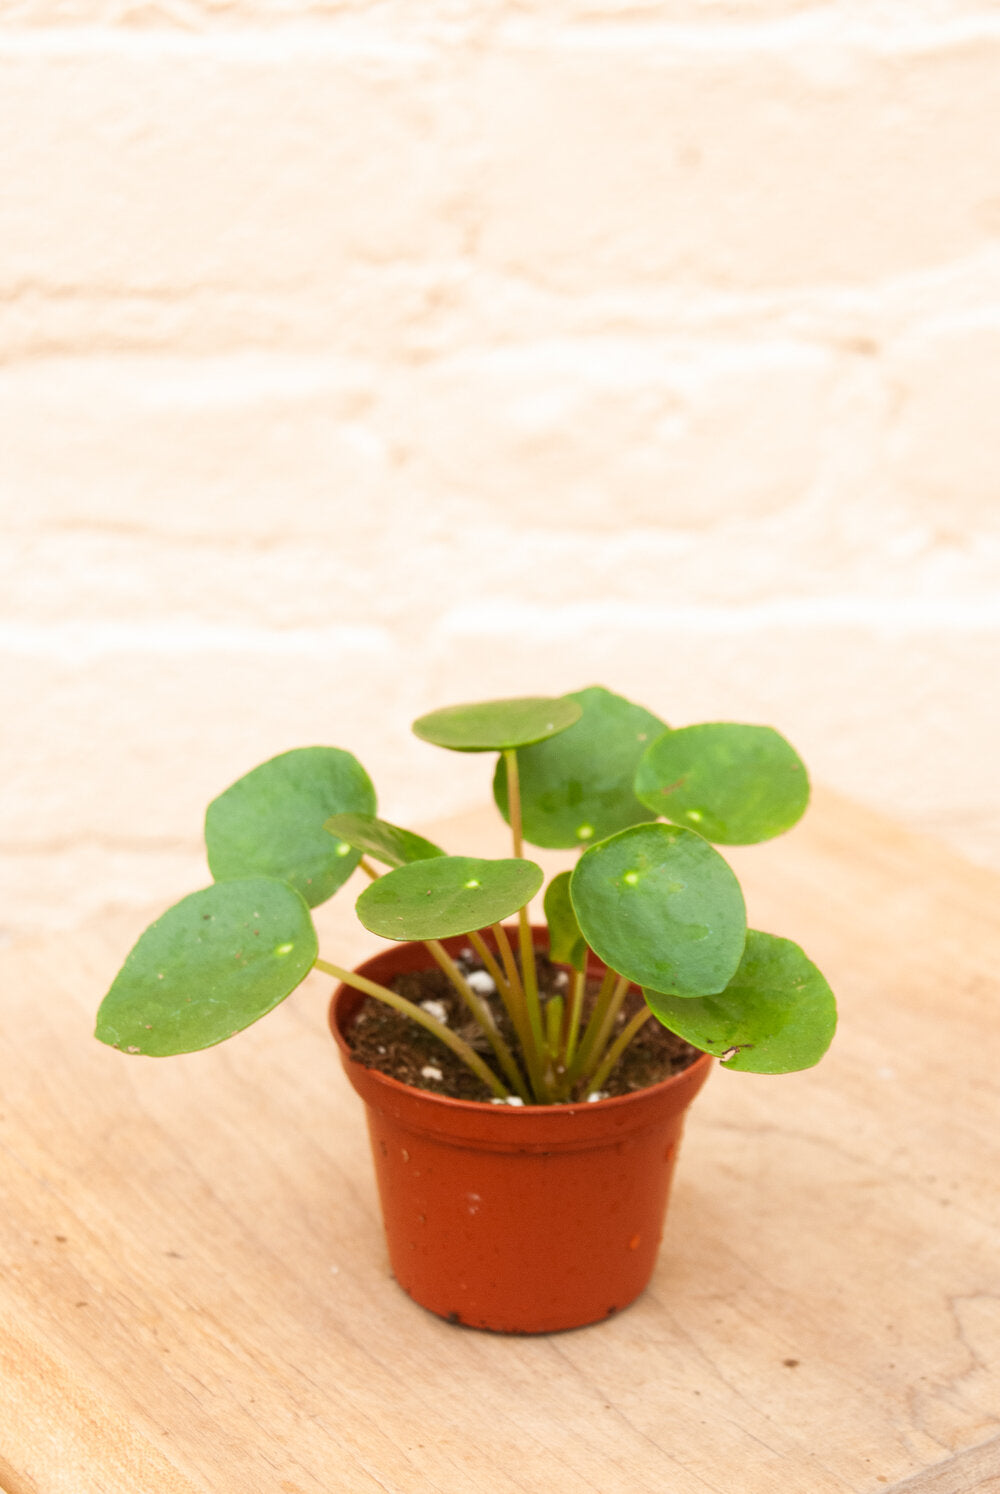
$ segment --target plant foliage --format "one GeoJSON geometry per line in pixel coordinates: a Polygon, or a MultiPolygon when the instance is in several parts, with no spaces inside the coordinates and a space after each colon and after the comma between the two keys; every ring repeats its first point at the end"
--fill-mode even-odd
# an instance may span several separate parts
{"type": "MultiPolygon", "coordinates": [[[[389,939],[424,941],[466,1002],[496,1067],[424,1010],[410,1012],[468,1062],[498,1096],[553,1104],[587,1097],[612,1061],[614,1014],[630,984],[642,988],[649,1016],[733,1069],[779,1074],[815,1065],[833,1038],[837,1008],[826,980],[795,943],[748,928],[739,882],[716,845],[749,844],[776,836],[797,823],[809,799],[808,775],[795,750],[771,727],[713,722],[671,729],[655,713],[597,685],[566,695],[480,702],[434,710],[413,724],[418,738],[456,752],[495,752],[494,797],[511,830],[514,855],[505,859],[455,856],[416,833],[377,817],[374,787],[357,758],[342,749],[320,745],[286,752],[252,769],[210,803],[206,816],[206,844],[213,885],[178,902],[142,934],[99,1008],[97,1037],[127,1053],[157,1056],[195,1051],[229,1038],[278,1005],[314,967],[357,985],[353,972],[320,959],[310,910],[339,890],[357,869],[370,879],[355,902],[363,927],[389,939]],[[539,997],[527,906],[544,885],[542,869],[522,854],[523,843],[579,852],[574,864],[552,876],[543,896],[552,959],[572,971],[572,997],[539,997]],[[491,965],[519,1045],[509,1050],[437,941],[463,934],[488,954],[489,939],[505,961],[491,965]],[[607,970],[586,1034],[582,1026],[583,973],[595,955],[607,970]],[[515,917],[518,965],[502,921],[515,917]]],[[[406,1009],[404,998],[368,983],[366,994],[406,1009]]]]}

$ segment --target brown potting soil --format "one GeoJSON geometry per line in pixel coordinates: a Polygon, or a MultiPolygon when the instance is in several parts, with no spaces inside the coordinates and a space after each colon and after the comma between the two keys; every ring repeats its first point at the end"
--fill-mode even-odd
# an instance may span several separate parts
{"type": "MultiPolygon", "coordinates": [[[[365,1000],[347,1037],[357,1061],[406,1084],[456,1099],[490,1101],[490,1092],[478,1077],[432,1033],[384,1003],[369,997],[365,1000]]],[[[701,1053],[651,1017],[641,1028],[602,1087],[601,1096],[619,1096],[648,1087],[688,1067],[701,1053]]],[[[443,972],[436,968],[395,976],[389,988],[415,1004],[431,1001],[443,1005],[446,1023],[500,1073],[490,1043],[443,972]]],[[[540,954],[537,958],[539,990],[543,1002],[557,994],[569,997],[568,973],[540,954]]],[[[516,1054],[517,1047],[509,1018],[496,992],[478,993],[492,1012],[501,1033],[516,1054]]],[[[615,1032],[644,1004],[640,993],[633,989],[627,994],[615,1032]]],[[[483,970],[483,965],[471,949],[456,956],[456,964],[465,976],[483,970]]],[[[589,979],[584,1002],[584,1021],[592,1008],[600,983],[589,979]]]]}

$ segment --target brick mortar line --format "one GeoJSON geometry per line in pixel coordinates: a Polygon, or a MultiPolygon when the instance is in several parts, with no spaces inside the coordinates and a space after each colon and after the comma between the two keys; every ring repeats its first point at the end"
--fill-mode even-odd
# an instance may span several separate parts
{"type": "Polygon", "coordinates": [[[445,49],[417,33],[408,42],[387,31],[360,32],[357,27],[290,25],[271,28],[248,26],[237,30],[193,33],[158,27],[138,32],[109,25],[93,25],[7,29],[0,22],[0,60],[29,58],[78,60],[84,56],[164,59],[182,57],[220,59],[281,64],[291,59],[324,57],[426,65],[445,49]]]}
{"type": "Polygon", "coordinates": [[[491,635],[498,630],[539,631],[571,637],[586,626],[673,629],[717,635],[774,629],[797,630],[807,628],[850,630],[860,628],[893,635],[931,631],[953,633],[1000,632],[1000,597],[988,593],[979,599],[956,595],[943,598],[906,597],[897,599],[859,596],[795,597],[731,608],[700,605],[665,607],[616,601],[564,605],[550,608],[492,598],[444,612],[433,627],[470,636],[491,635]]]}
{"type": "MultiPolygon", "coordinates": [[[[663,331],[649,328],[650,305],[657,315],[679,318],[674,340],[723,334],[736,346],[747,339],[733,335],[733,330],[764,318],[769,341],[822,342],[829,340],[820,329],[775,325],[775,317],[878,317],[916,326],[930,326],[956,318],[1000,323],[1000,296],[970,305],[966,297],[984,275],[1000,277],[1000,255],[990,243],[969,253],[861,283],[820,281],[793,287],[721,291],[709,283],[692,290],[684,284],[617,282],[601,282],[573,297],[572,314],[584,320],[544,337],[528,336],[499,341],[494,337],[477,345],[484,352],[553,341],[573,343],[610,337],[661,344],[663,331]],[[939,302],[927,308],[928,291],[940,296],[950,291],[957,299],[953,310],[939,302]],[[890,297],[916,297],[912,310],[886,305],[890,297]],[[589,321],[596,315],[613,321],[613,330],[589,321]],[[622,317],[636,320],[623,328],[622,317]]],[[[17,313],[20,301],[31,301],[43,310],[57,310],[68,303],[112,312],[149,304],[171,308],[208,302],[241,307],[245,302],[264,303],[278,311],[312,305],[317,290],[314,283],[285,290],[203,282],[179,283],[168,288],[21,282],[0,286],[0,317],[17,313]]],[[[273,344],[249,342],[217,353],[163,353],[161,343],[151,344],[150,355],[129,347],[121,352],[123,358],[170,357],[185,361],[268,356],[374,367],[393,360],[304,350],[274,349],[273,344]]],[[[488,262],[473,262],[480,286],[499,285],[547,300],[559,313],[567,309],[565,292],[488,262]]],[[[400,260],[363,267],[363,276],[391,281],[402,275],[446,275],[469,270],[468,258],[400,260]]],[[[451,315],[472,321],[490,315],[474,299],[451,315]]],[[[86,354],[50,354],[61,361],[83,360],[86,354]]],[[[110,362],[117,354],[112,350],[92,355],[110,362]]],[[[448,349],[433,358],[454,356],[448,349]]]]}
{"type": "MultiPolygon", "coordinates": [[[[573,635],[589,625],[679,629],[713,636],[772,630],[865,630],[888,635],[1000,633],[1000,598],[987,594],[981,598],[953,597],[887,599],[863,597],[793,598],[732,608],[713,606],[652,607],[614,601],[546,608],[498,599],[443,611],[431,625],[431,632],[483,636],[499,629],[573,635]]],[[[337,626],[276,629],[164,621],[160,622],[0,623],[0,656],[40,658],[70,663],[85,663],[120,655],[198,656],[210,652],[274,657],[328,657],[332,648],[369,654],[397,646],[391,628],[337,626]]]]}
{"type": "MultiPolygon", "coordinates": [[[[5,358],[0,347],[0,379],[18,380],[20,366],[34,370],[44,363],[80,378],[85,387],[99,371],[138,378],[143,389],[177,390],[171,411],[239,408],[260,399],[297,402],[338,393],[349,399],[376,387],[387,369],[397,380],[425,376],[428,369],[504,372],[505,367],[520,369],[520,358],[598,351],[609,346],[634,350],[647,361],[639,368],[645,379],[630,378],[627,387],[641,388],[661,374],[679,382],[683,371],[695,364],[699,373],[752,371],[781,354],[854,352],[855,327],[775,323],[782,312],[801,317],[806,309],[802,305],[756,310],[764,322],[739,328],[730,321],[666,331],[634,326],[555,328],[547,335],[528,334],[505,340],[462,341],[435,351],[410,364],[388,354],[378,359],[367,355],[249,344],[202,352],[158,346],[27,353],[5,358]]],[[[971,306],[964,301],[947,310],[938,305],[919,311],[879,338],[878,354],[917,335],[1000,330],[1000,299],[971,306]]],[[[808,307],[816,316],[865,317],[864,307],[808,307]]],[[[580,364],[567,370],[585,383],[591,369],[580,364]]],[[[886,320],[889,313],[874,307],[869,314],[886,320]]]]}
{"type": "Polygon", "coordinates": [[[155,857],[159,859],[171,854],[204,854],[204,840],[195,837],[177,838],[170,837],[150,838],[117,837],[82,830],[77,833],[54,840],[31,843],[7,843],[0,840],[0,861],[63,854],[83,850],[91,850],[110,855],[126,854],[155,857]]]}
{"type": "Polygon", "coordinates": [[[752,21],[708,22],[702,25],[671,22],[588,20],[556,26],[536,18],[520,17],[502,22],[491,42],[492,47],[549,43],[558,50],[606,50],[610,42],[645,52],[661,45],[671,58],[717,56],[741,59],[749,55],[773,55],[793,61],[798,47],[807,50],[834,42],[839,48],[890,57],[921,53],[1000,37],[1000,17],[985,11],[947,20],[923,19],[902,24],[902,11],[880,22],[858,12],[847,16],[833,4],[810,11],[752,21]]]}
{"type": "Polygon", "coordinates": [[[268,629],[185,621],[153,623],[107,621],[64,624],[0,623],[0,655],[54,659],[68,663],[83,663],[118,655],[200,656],[207,652],[246,654],[276,658],[317,656],[329,660],[331,648],[346,651],[352,649],[366,655],[383,652],[395,642],[391,628],[351,624],[321,628],[268,629]]]}
{"type": "Polygon", "coordinates": [[[390,27],[333,18],[322,24],[300,20],[189,32],[163,26],[137,32],[108,23],[61,26],[34,25],[0,26],[0,61],[5,57],[74,57],[116,53],[133,57],[229,55],[235,60],[282,62],[293,56],[324,56],[423,64],[457,53],[552,52],[583,55],[598,50],[606,59],[609,48],[646,56],[662,51],[666,60],[679,65],[708,58],[719,61],[772,56],[794,65],[797,52],[830,46],[878,58],[930,55],[978,42],[1000,40],[1000,17],[986,12],[946,20],[928,19],[901,25],[899,16],[881,22],[857,15],[846,17],[833,6],[814,11],[750,22],[742,20],[696,24],[609,19],[569,19],[557,24],[536,18],[502,19],[488,35],[445,22],[423,22],[401,37],[398,21],[390,27]]]}
{"type": "MultiPolygon", "coordinates": [[[[384,360],[306,350],[290,354],[283,348],[248,348],[198,354],[126,351],[51,355],[46,361],[80,377],[86,386],[100,372],[141,377],[143,388],[177,395],[170,408],[204,411],[237,407],[261,398],[283,403],[340,394],[351,400],[359,391],[359,385],[372,387],[372,409],[380,402],[374,390],[387,370],[400,380],[410,375],[422,380],[429,369],[483,370],[501,373],[508,368],[520,372],[522,357],[543,368],[550,357],[619,347],[644,361],[632,364],[627,381],[610,378],[601,367],[599,382],[619,382],[623,388],[640,388],[663,373],[675,378],[694,363],[699,371],[753,371],[772,362],[775,354],[836,350],[836,340],[772,328],[768,334],[736,337],[719,332],[698,337],[612,330],[524,337],[510,342],[467,342],[442,350],[409,366],[387,356],[384,360]]],[[[1000,327],[1000,304],[994,311],[945,319],[946,326],[1000,327]]],[[[573,363],[565,371],[586,383],[591,368],[573,363]]]]}

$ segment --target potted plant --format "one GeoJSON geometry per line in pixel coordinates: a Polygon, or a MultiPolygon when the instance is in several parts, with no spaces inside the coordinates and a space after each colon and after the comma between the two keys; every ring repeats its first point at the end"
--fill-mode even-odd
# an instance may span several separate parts
{"type": "Polygon", "coordinates": [[[512,856],[503,859],[454,856],[415,833],[377,818],[374,787],[355,756],[334,747],[310,747],[283,753],[247,773],[208,806],[204,831],[214,884],[177,902],[139,938],[99,1009],[96,1037],[126,1053],[159,1056],[200,1050],[234,1035],[280,1003],[315,968],[337,979],[330,1019],[349,1078],[366,1103],[392,1266],[399,1282],[421,1304],[463,1323],[506,1331],[548,1331],[593,1321],[625,1306],[644,1288],[655,1262],[683,1115],[716,1056],[725,1068],[771,1074],[811,1067],[831,1042],[837,1014],[829,984],[796,944],[748,927],[737,877],[715,846],[763,841],[791,827],[803,814],[810,792],[805,767],[786,740],[769,727],[711,723],[672,729],[644,708],[598,686],[559,697],[494,701],[439,709],[413,723],[418,738],[451,751],[497,754],[493,796],[512,833],[512,856]],[[361,924],[393,944],[353,972],[320,957],[310,910],[333,894],[360,865],[370,880],[355,905],[361,924]],[[575,865],[553,877],[544,892],[545,925],[531,927],[527,906],[544,885],[543,869],[524,855],[523,844],[579,850],[575,865]]]}

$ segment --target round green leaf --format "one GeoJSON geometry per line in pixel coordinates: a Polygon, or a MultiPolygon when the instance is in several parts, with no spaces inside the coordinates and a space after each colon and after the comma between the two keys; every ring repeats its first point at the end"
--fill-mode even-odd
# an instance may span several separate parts
{"type": "Polygon", "coordinates": [[[499,922],[526,904],[542,886],[543,874],[538,865],[523,859],[489,860],[465,857],[444,856],[399,867],[378,879],[362,892],[355,906],[361,923],[372,932],[394,940],[428,940],[466,933],[499,922]]]}
{"type": "Polygon", "coordinates": [[[210,869],[218,882],[259,874],[283,880],[295,887],[311,907],[324,902],[350,877],[361,856],[346,840],[333,839],[323,827],[330,815],[348,810],[372,815],[376,807],[375,791],[367,774],[353,755],[337,748],[319,746],[292,750],[271,759],[246,774],[210,804],[206,813],[205,834],[210,869]]]}
{"type": "Polygon", "coordinates": [[[721,844],[748,844],[766,840],[792,827],[803,814],[809,799],[809,779],[804,765],[790,744],[770,727],[711,722],[668,732],[652,744],[640,762],[635,779],[635,791],[643,803],[662,817],[696,830],[707,839],[721,844]]]}
{"type": "Polygon", "coordinates": [[[345,813],[332,816],[325,822],[324,828],[339,840],[345,841],[360,852],[370,854],[383,863],[395,868],[412,862],[440,857],[446,854],[442,849],[419,835],[370,815],[345,813]]]}
{"type": "Polygon", "coordinates": [[[570,698],[529,697],[459,705],[441,709],[423,716],[413,723],[413,731],[420,738],[436,745],[458,751],[472,752],[508,750],[539,742],[565,730],[579,720],[582,708],[570,698]]]}
{"type": "Polygon", "coordinates": [[[735,973],[743,951],[746,930],[744,901],[737,879],[728,864],[703,838],[683,828],[651,823],[627,829],[585,851],[572,874],[569,888],[583,937],[606,964],[638,984],[686,998],[722,990],[735,973]]]}
{"type": "MultiPolygon", "coordinates": [[[[597,685],[566,696],[580,705],[583,714],[577,723],[550,740],[520,749],[517,755],[524,839],[542,847],[573,847],[595,842],[631,825],[656,818],[636,797],[634,786],[636,768],[646,748],[666,730],[665,724],[645,709],[597,685]]],[[[507,766],[503,757],[498,762],[494,782],[494,796],[501,813],[509,820],[507,766]]]]}
{"type": "Polygon", "coordinates": [[[317,956],[317,941],[309,911],[303,898],[286,883],[262,877],[222,882],[184,898],[147,929],[131,951],[98,1011],[96,1037],[128,1053],[164,1056],[195,1051],[212,1046],[242,1030],[279,1004],[305,978],[317,956]]]}
{"type": "Polygon", "coordinates": [[[550,938],[549,956],[553,962],[572,966],[575,970],[582,970],[586,960],[587,946],[581,932],[571,900],[569,888],[571,873],[566,870],[553,877],[546,890],[544,900],[544,910],[550,938]]]}
{"type": "Polygon", "coordinates": [[[794,942],[753,930],[748,931],[744,955],[735,976],[723,992],[686,1001],[650,990],[644,993],[655,1015],[664,1025],[702,1050],[724,1058],[725,1067],[766,1074],[796,1071],[815,1065],[831,1045],[837,1018],[835,998],[823,975],[794,942]]]}

